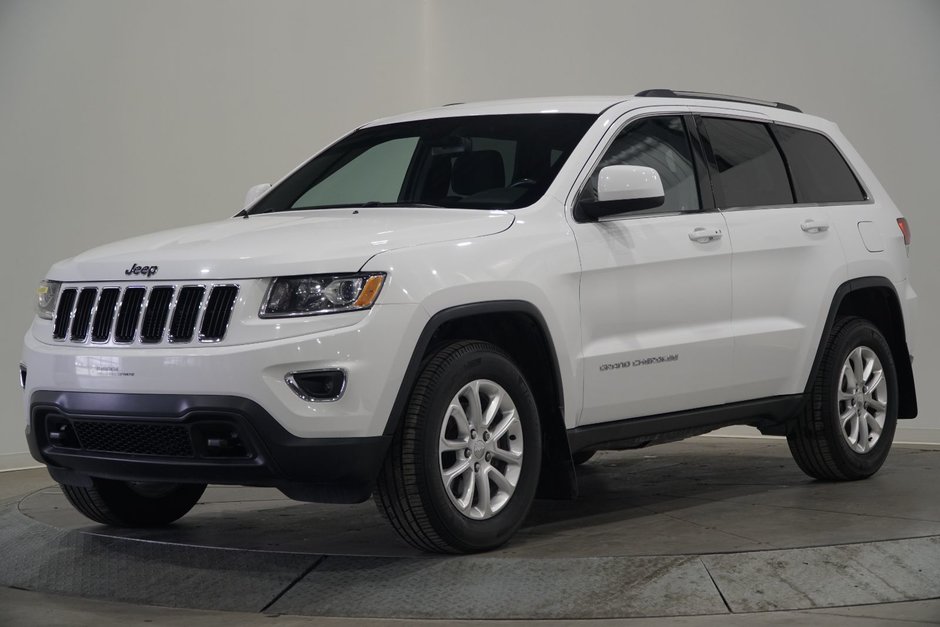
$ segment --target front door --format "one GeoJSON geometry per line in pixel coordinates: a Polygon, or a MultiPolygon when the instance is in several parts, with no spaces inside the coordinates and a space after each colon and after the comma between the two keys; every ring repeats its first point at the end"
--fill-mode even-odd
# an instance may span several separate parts
{"type": "Polygon", "coordinates": [[[701,185],[699,174],[704,165],[689,134],[690,117],[677,113],[649,115],[631,120],[607,136],[611,138],[579,193],[579,199],[596,200],[596,179],[601,168],[610,165],[641,165],[657,169],[665,190],[665,204],[654,209],[618,215],[595,222],[574,222],[573,227],[582,263],[580,296],[584,377],[584,404],[579,424],[592,424],[726,403],[732,352],[731,317],[731,248],[723,215],[714,210],[708,187],[701,185]]]}

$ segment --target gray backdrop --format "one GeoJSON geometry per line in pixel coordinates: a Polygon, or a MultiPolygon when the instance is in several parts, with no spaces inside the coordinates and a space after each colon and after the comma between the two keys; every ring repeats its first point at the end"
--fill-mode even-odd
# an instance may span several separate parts
{"type": "Polygon", "coordinates": [[[248,185],[276,179],[316,149],[358,123],[389,114],[450,102],[539,95],[628,94],[644,88],[665,87],[722,92],[785,101],[838,122],[907,216],[913,228],[913,282],[921,297],[919,336],[914,345],[922,418],[902,424],[899,439],[940,442],[940,417],[927,397],[940,378],[940,336],[932,323],[940,308],[939,253],[930,238],[940,235],[940,207],[935,190],[940,171],[940,1],[768,1],[751,0],[628,2],[610,0],[366,1],[64,1],[0,0],[0,193],[3,214],[0,253],[3,280],[0,397],[0,468],[26,464],[23,399],[15,380],[22,336],[29,323],[35,286],[53,262],[97,244],[158,229],[228,217],[238,210],[248,185]]]}

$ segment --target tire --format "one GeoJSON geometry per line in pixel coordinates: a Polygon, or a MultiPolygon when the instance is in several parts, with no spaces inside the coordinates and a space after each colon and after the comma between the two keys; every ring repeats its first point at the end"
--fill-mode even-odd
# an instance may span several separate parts
{"type": "Polygon", "coordinates": [[[61,488],[69,501],[78,511],[95,522],[116,527],[156,527],[168,525],[188,513],[198,501],[206,488],[205,484],[147,483],[135,483],[94,478],[92,487],[84,487],[62,484],[61,488]]]}
{"type": "Polygon", "coordinates": [[[864,479],[874,474],[883,465],[891,446],[896,428],[898,405],[898,383],[895,365],[889,345],[876,327],[867,320],[855,316],[838,319],[826,342],[820,366],[804,409],[787,428],[787,440],[794,460],[807,475],[820,480],[841,481],[864,479]],[[853,386],[858,378],[865,380],[858,392],[853,386]],[[878,383],[879,364],[883,380],[878,383]],[[864,374],[871,363],[870,375],[864,374]]]}
{"type": "Polygon", "coordinates": [[[584,464],[594,457],[597,451],[590,450],[586,451],[581,451],[577,452],[572,455],[572,459],[575,466],[579,466],[584,464]]]}
{"type": "Polygon", "coordinates": [[[535,399],[521,371],[503,351],[488,342],[462,341],[445,346],[425,362],[379,477],[374,497],[379,510],[406,542],[422,550],[443,553],[470,553],[494,549],[507,541],[524,521],[536,493],[541,462],[541,432],[535,399]],[[490,406],[492,417],[487,425],[484,412],[490,406]],[[471,404],[474,397],[480,400],[476,412],[471,404]]]}

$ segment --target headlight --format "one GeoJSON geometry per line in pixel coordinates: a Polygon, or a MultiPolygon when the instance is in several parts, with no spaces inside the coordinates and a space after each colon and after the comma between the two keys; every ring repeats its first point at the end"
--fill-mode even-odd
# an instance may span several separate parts
{"type": "Polygon", "coordinates": [[[42,280],[37,290],[36,312],[39,317],[43,319],[52,320],[55,314],[55,308],[59,292],[61,287],[61,283],[57,281],[42,280]]]}
{"type": "Polygon", "coordinates": [[[278,277],[272,281],[259,314],[263,318],[274,318],[323,314],[367,309],[373,305],[381,289],[385,278],[385,274],[347,274],[343,275],[316,275],[285,277],[278,277]]]}

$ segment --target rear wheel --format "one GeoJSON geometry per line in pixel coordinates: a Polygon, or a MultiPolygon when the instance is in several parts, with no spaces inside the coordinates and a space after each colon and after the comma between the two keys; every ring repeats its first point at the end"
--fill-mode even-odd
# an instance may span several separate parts
{"type": "Polygon", "coordinates": [[[875,473],[885,461],[894,437],[897,418],[898,388],[895,364],[888,344],[878,329],[867,320],[852,317],[838,320],[830,334],[815,382],[805,410],[788,428],[787,439],[793,457],[802,470],[814,478],[828,480],[853,480],[865,478],[875,473]]]}
{"type": "Polygon", "coordinates": [[[80,512],[97,523],[121,527],[152,527],[168,525],[188,513],[198,501],[206,488],[206,484],[127,482],[94,478],[92,487],[60,485],[69,502],[80,512]]]}
{"type": "Polygon", "coordinates": [[[427,361],[411,395],[409,404],[378,480],[375,499],[380,510],[404,540],[421,549],[436,552],[463,553],[494,549],[507,541],[522,523],[534,499],[541,462],[541,436],[536,403],[524,377],[508,356],[496,346],[484,342],[464,341],[446,346],[427,361]]]}

